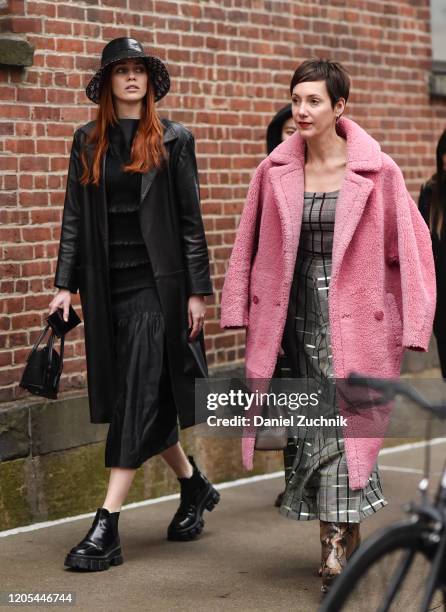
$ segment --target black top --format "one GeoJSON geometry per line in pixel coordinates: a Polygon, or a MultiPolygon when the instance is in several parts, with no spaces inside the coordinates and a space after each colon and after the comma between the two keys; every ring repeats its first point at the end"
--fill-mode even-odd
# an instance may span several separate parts
{"type": "MultiPolygon", "coordinates": [[[[443,341],[446,341],[446,318],[444,315],[446,308],[446,220],[440,238],[435,231],[431,231],[432,246],[435,265],[436,275],[437,294],[436,313],[433,327],[435,335],[443,341]]],[[[429,225],[430,210],[436,178],[435,175],[428,181],[422,185],[420,192],[418,204],[419,209],[426,223],[429,225]]]]}
{"type": "Polygon", "coordinates": [[[139,123],[139,119],[119,119],[117,125],[111,127],[109,132],[110,146],[106,161],[105,180],[108,210],[110,273],[110,285],[112,293],[148,287],[155,286],[152,268],[142,234],[138,215],[141,184],[141,173],[123,172],[122,166],[130,161],[131,145],[139,123]]]}

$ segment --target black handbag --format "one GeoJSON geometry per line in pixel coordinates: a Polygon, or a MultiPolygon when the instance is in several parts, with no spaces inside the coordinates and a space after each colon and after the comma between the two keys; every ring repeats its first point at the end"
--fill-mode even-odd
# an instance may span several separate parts
{"type": "Polygon", "coordinates": [[[60,356],[55,349],[54,344],[56,336],[55,332],[51,329],[50,335],[47,344],[41,348],[38,348],[50,327],[49,322],[40,334],[28,356],[26,365],[19,385],[33,394],[53,399],[57,398],[59,383],[63,367],[64,341],[64,335],[61,336],[60,356]]]}

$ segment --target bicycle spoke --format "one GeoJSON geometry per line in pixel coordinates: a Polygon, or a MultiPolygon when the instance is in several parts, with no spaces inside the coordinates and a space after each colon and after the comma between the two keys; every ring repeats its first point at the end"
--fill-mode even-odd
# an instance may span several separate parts
{"type": "Polygon", "coordinates": [[[406,552],[400,565],[397,569],[393,576],[389,586],[383,603],[377,612],[388,612],[401,585],[409,569],[416,551],[410,550],[406,552]]]}
{"type": "MultiPolygon", "coordinates": [[[[382,556],[353,587],[343,609],[347,612],[399,612],[403,610],[407,612],[419,612],[429,575],[432,568],[430,561],[420,552],[412,549],[400,549],[382,556]]],[[[443,605],[442,592],[436,591],[431,601],[429,610],[439,609],[443,605]]]]}

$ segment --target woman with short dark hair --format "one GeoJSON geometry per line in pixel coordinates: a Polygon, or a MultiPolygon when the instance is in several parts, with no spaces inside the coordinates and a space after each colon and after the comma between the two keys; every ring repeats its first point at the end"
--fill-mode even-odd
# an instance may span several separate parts
{"type": "Polygon", "coordinates": [[[195,425],[194,380],[206,375],[203,328],[206,307],[204,297],[212,294],[207,248],[200,208],[197,170],[193,135],[179,123],[159,118],[154,104],[168,93],[170,85],[169,75],[163,61],[146,53],[136,39],[123,37],[112,40],[103,48],[101,65],[87,86],[86,92],[89,99],[98,105],[97,118],[76,130],[71,152],[56,274],[54,284],[60,289],[50,304],[50,313],[62,307],[66,319],[72,294],[79,290],[84,318],[90,414],[92,423],[110,423],[105,450],[105,466],[111,468],[108,490],[102,507],[98,508],[93,524],[86,536],[66,557],[65,565],[75,569],[103,570],[123,562],[118,530],[119,514],[137,469],[149,458],[160,454],[176,474],[181,485],[181,503],[168,528],[167,539],[187,541],[196,538],[202,531],[204,509],[212,510],[219,500],[219,494],[197,467],[192,456],[186,457],[178,439],[178,418],[182,428],[195,425]]]}
{"type": "MultiPolygon", "coordinates": [[[[318,406],[308,411],[309,416],[348,414],[346,427],[332,429],[299,427],[295,438],[296,452],[279,512],[295,520],[320,519],[322,591],[326,591],[359,543],[359,523],[386,505],[376,462],[384,431],[385,417],[377,433],[370,433],[370,414],[350,412],[338,393],[338,385],[352,370],[375,377],[399,377],[404,348],[427,351],[435,305],[435,277],[428,230],[406,188],[401,171],[390,157],[381,151],[380,144],[352,120],[343,117],[351,83],[346,70],[337,62],[316,59],[303,62],[292,76],[290,87],[292,110],[297,132],[281,144],[259,165],[252,180],[228,268],[222,295],[221,327],[246,327],[246,377],[264,389],[273,374],[282,344],[294,377],[304,379],[321,394],[318,406]]],[[[255,438],[245,435],[242,441],[244,465],[251,469],[255,438]]]]}

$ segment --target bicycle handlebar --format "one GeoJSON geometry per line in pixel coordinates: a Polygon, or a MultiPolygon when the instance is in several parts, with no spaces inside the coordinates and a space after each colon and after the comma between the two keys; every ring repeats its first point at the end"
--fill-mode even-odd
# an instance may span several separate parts
{"type": "Polygon", "coordinates": [[[383,379],[368,377],[356,372],[351,372],[347,378],[348,385],[359,386],[381,391],[388,402],[398,395],[402,395],[407,397],[412,400],[424,409],[431,412],[442,419],[446,419],[446,404],[433,404],[428,401],[416,390],[405,383],[391,379],[383,379]]]}

